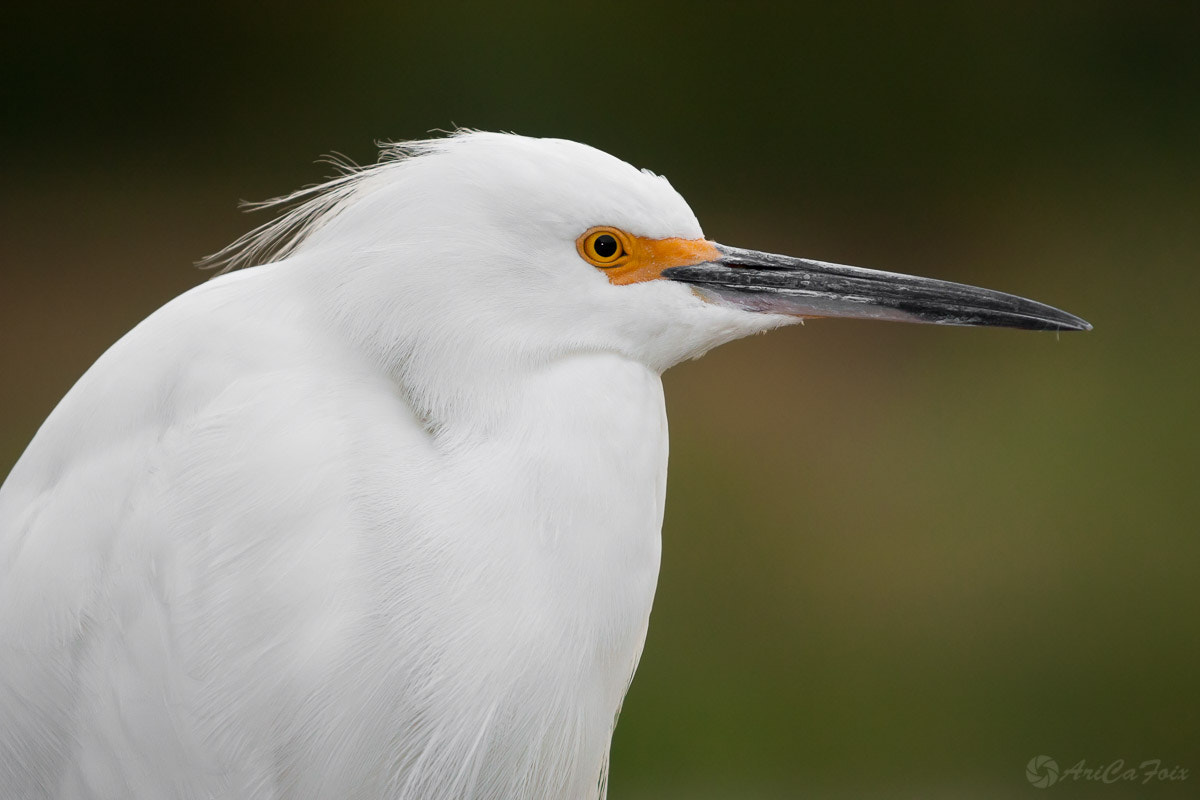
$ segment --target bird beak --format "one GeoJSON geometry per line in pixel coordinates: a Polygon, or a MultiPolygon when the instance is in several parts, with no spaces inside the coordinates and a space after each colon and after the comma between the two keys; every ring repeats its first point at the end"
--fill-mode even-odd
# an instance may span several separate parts
{"type": "Polygon", "coordinates": [[[940,280],[760,252],[716,244],[720,258],[692,265],[671,267],[662,271],[661,277],[693,285],[705,298],[751,311],[806,317],[850,317],[948,325],[1005,327],[1035,330],[1091,330],[1092,326],[1079,317],[1047,305],[1002,292],[940,280]]]}

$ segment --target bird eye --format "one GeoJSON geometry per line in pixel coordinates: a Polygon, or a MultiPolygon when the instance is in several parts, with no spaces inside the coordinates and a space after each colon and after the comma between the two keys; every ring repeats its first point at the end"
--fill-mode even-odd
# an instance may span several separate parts
{"type": "Polygon", "coordinates": [[[605,259],[615,258],[618,254],[619,248],[619,244],[615,238],[610,234],[600,234],[592,241],[591,246],[593,252],[598,258],[605,259]]]}
{"type": "Polygon", "coordinates": [[[580,238],[580,251],[584,258],[594,265],[603,268],[612,267],[622,263],[628,251],[624,243],[624,236],[617,230],[603,228],[590,231],[580,238]]]}

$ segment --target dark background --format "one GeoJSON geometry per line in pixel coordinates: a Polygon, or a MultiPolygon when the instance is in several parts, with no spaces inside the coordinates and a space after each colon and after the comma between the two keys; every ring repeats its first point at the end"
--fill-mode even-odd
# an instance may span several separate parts
{"type": "Polygon", "coordinates": [[[714,238],[731,244],[983,284],[1062,306],[1096,324],[1091,334],[1044,334],[825,320],[731,345],[665,376],[674,443],[662,576],[647,649],[614,742],[612,798],[1192,796],[1200,789],[1200,509],[1196,467],[1200,277],[1200,7],[1190,3],[671,4],[538,2],[522,4],[277,3],[24,5],[8,10],[0,38],[0,153],[0,474],[5,474],[60,396],[110,343],[171,296],[209,277],[192,265],[262,219],[241,217],[234,201],[272,197],[329,175],[315,157],[335,150],[370,163],[374,140],[414,138],[456,125],[580,139],[670,177],[714,238]],[[1186,783],[1029,785],[1024,765],[1044,753],[1066,767],[1158,759],[1193,771],[1186,783]]]}

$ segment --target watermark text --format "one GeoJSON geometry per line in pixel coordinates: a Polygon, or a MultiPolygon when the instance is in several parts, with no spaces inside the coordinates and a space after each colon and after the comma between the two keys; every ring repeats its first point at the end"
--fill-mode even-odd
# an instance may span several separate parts
{"type": "Polygon", "coordinates": [[[1083,758],[1065,770],[1049,755],[1039,755],[1030,760],[1026,766],[1026,777],[1032,785],[1038,788],[1048,788],[1058,783],[1068,781],[1114,784],[1120,782],[1130,782],[1144,785],[1153,782],[1176,782],[1188,780],[1190,774],[1188,769],[1179,765],[1165,763],[1159,758],[1146,759],[1138,763],[1119,758],[1108,762],[1092,763],[1083,758]]]}

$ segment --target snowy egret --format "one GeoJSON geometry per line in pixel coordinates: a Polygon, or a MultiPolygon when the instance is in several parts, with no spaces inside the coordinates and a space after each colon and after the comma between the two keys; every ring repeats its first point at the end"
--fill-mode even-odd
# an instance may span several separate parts
{"type": "Polygon", "coordinates": [[[1074,315],[1018,297],[953,283],[737,249],[707,241],[687,204],[665,180],[580,143],[465,131],[385,151],[379,163],[284,199],[295,206],[222,254],[238,267],[164,305],[106,352],[55,408],[0,490],[0,798],[594,798],[605,794],[610,742],[619,708],[642,651],[658,573],[668,435],[659,373],[722,343],[816,315],[1056,330],[1089,329],[1074,315]]]}

